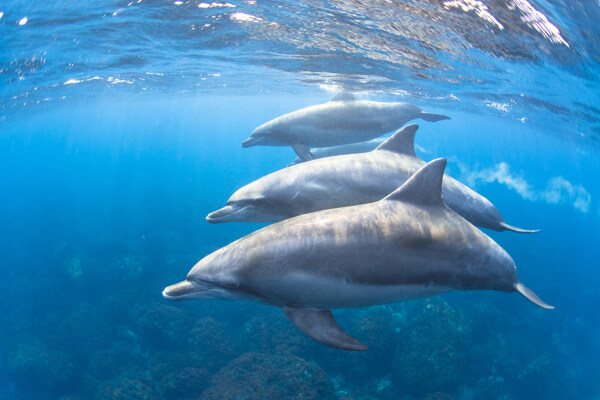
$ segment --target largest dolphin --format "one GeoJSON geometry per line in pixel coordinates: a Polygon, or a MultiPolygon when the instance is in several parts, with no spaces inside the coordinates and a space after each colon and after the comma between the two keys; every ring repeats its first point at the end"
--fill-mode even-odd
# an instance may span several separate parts
{"type": "Polygon", "coordinates": [[[394,102],[379,102],[363,100],[357,100],[353,95],[346,93],[340,93],[327,103],[308,107],[286,114],[260,125],[252,132],[251,137],[242,143],[243,148],[259,145],[268,146],[291,146],[300,158],[306,161],[313,158],[310,147],[327,147],[352,143],[367,141],[397,129],[409,121],[418,118],[433,122],[450,118],[443,115],[426,113],[418,107],[408,103],[394,102]]]}
{"type": "Polygon", "coordinates": [[[249,299],[281,308],[291,321],[308,336],[324,344],[346,350],[366,350],[365,346],[344,332],[336,323],[329,309],[367,306],[430,296],[454,290],[496,290],[506,292],[518,292],[540,307],[552,308],[519,282],[514,261],[499,245],[446,206],[442,198],[442,180],[446,159],[437,159],[424,166],[403,185],[385,198],[373,203],[310,213],[267,226],[205,257],[193,267],[184,281],[166,288],[162,294],[168,301],[199,298],[249,299]]]}
{"type": "MultiPolygon", "coordinates": [[[[400,186],[414,173],[426,163],[416,155],[414,148],[414,137],[419,125],[413,124],[401,129],[372,151],[368,153],[343,155],[314,160],[285,168],[265,176],[241,188],[230,197],[226,206],[208,215],[207,221],[213,223],[238,221],[243,222],[272,222],[314,211],[326,209],[372,202],[382,198],[400,186]]],[[[449,176],[445,176],[443,186],[444,198],[448,206],[476,226],[499,231],[509,230],[519,232],[537,232],[519,228],[506,224],[496,207],[487,199],[449,176]]]]}

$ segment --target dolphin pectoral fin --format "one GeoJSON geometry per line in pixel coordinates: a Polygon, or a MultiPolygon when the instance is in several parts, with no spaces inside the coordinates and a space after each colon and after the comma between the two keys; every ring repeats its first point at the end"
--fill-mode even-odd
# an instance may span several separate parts
{"type": "Polygon", "coordinates": [[[422,119],[429,122],[436,122],[442,120],[450,119],[450,117],[443,115],[439,114],[435,114],[423,112],[418,117],[422,119]]]}
{"type": "Polygon", "coordinates": [[[317,341],[328,346],[344,350],[353,351],[362,351],[367,349],[367,346],[361,343],[343,331],[337,324],[331,312],[326,309],[303,308],[281,307],[284,313],[304,334],[317,341]]]}
{"type": "Polygon", "coordinates": [[[310,150],[309,146],[301,144],[293,144],[292,147],[296,154],[304,161],[308,161],[314,159],[314,157],[310,151],[310,150]]]}
{"type": "Polygon", "coordinates": [[[537,230],[528,230],[516,227],[509,225],[504,222],[500,222],[500,226],[506,230],[507,230],[519,233],[535,233],[540,231],[539,229],[537,230]]]}
{"type": "Polygon", "coordinates": [[[555,307],[550,305],[546,303],[542,300],[530,289],[526,287],[521,283],[516,283],[514,287],[517,292],[518,292],[531,302],[540,307],[547,309],[554,309],[555,307]]]}

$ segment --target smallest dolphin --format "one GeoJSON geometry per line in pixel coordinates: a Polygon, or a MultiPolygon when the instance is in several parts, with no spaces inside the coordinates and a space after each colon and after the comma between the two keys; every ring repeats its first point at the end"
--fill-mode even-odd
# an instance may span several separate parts
{"type": "MultiPolygon", "coordinates": [[[[329,147],[312,149],[311,152],[314,158],[317,159],[340,155],[364,153],[369,152],[375,149],[384,142],[388,138],[382,137],[384,138],[377,138],[369,141],[329,147]]],[[[298,157],[288,165],[297,165],[305,161],[298,157]]]]}
{"type": "Polygon", "coordinates": [[[250,138],[241,143],[244,148],[258,145],[269,146],[291,146],[302,160],[307,161],[314,158],[310,150],[313,147],[329,147],[367,141],[399,128],[409,121],[419,118],[430,122],[434,122],[451,118],[444,115],[427,113],[417,106],[408,103],[396,102],[379,102],[356,99],[353,95],[346,93],[340,93],[327,103],[308,107],[280,116],[257,127],[252,133],[250,138]]]}

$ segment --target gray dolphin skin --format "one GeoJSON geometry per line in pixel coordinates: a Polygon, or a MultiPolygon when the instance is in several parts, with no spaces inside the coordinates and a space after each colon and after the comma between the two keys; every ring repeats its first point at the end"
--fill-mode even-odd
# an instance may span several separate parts
{"type": "Polygon", "coordinates": [[[228,245],[205,257],[192,268],[185,281],[168,287],[163,292],[164,299],[173,300],[207,298],[252,300],[281,308],[287,317],[306,335],[326,345],[345,350],[363,351],[367,347],[343,331],[334,320],[330,309],[369,306],[431,296],[454,290],[493,290],[519,293],[541,308],[552,308],[518,281],[515,262],[498,244],[446,206],[442,198],[442,182],[446,159],[437,159],[422,167],[399,188],[381,200],[373,203],[320,211],[295,217],[263,228],[228,245]]]}
{"type": "MultiPolygon", "coordinates": [[[[329,147],[311,149],[311,153],[314,159],[318,159],[328,157],[339,155],[363,153],[371,151],[376,148],[388,138],[377,138],[369,141],[329,147]]],[[[298,164],[304,162],[300,157],[297,157],[290,165],[298,164]]]]}
{"type": "MultiPolygon", "coordinates": [[[[419,125],[411,124],[399,130],[374,150],[368,153],[343,155],[314,160],[285,168],[265,176],[237,190],[230,198],[225,207],[211,213],[207,217],[207,221],[213,223],[234,222],[273,222],[310,212],[327,209],[373,202],[382,198],[400,186],[413,174],[426,163],[416,155],[414,148],[414,137],[419,125]]],[[[506,224],[496,207],[487,199],[456,180],[446,175],[443,181],[443,193],[446,204],[468,221],[477,226],[497,231],[507,230],[524,233],[538,232],[534,230],[526,230],[506,224]]]]}
{"type": "Polygon", "coordinates": [[[291,146],[299,157],[305,161],[313,159],[310,147],[327,147],[367,141],[399,128],[406,123],[417,118],[432,122],[451,118],[443,115],[426,113],[418,107],[408,103],[394,102],[379,102],[363,100],[357,100],[353,95],[346,93],[340,93],[327,103],[308,107],[283,115],[261,125],[254,130],[250,138],[242,142],[242,147],[249,147],[258,145],[269,146],[291,146]]]}

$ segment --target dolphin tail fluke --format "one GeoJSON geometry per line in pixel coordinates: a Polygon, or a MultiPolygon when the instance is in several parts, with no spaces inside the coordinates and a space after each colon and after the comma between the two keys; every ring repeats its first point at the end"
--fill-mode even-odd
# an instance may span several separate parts
{"type": "Polygon", "coordinates": [[[430,113],[422,112],[419,117],[424,120],[430,122],[436,122],[442,120],[450,119],[450,117],[444,115],[438,114],[434,114],[430,113]]]}
{"type": "Polygon", "coordinates": [[[530,289],[526,287],[521,283],[516,283],[514,287],[517,292],[518,292],[527,299],[538,306],[547,309],[554,309],[555,307],[550,305],[546,303],[542,300],[530,289]]]}
{"type": "Polygon", "coordinates": [[[500,226],[506,230],[507,230],[519,233],[535,233],[540,231],[539,229],[535,230],[529,230],[516,227],[509,225],[504,222],[500,222],[500,226]]]}
{"type": "Polygon", "coordinates": [[[361,343],[343,331],[337,324],[331,312],[326,309],[303,308],[281,307],[284,313],[304,334],[317,341],[328,346],[344,350],[353,351],[362,351],[367,349],[367,346],[361,343]]]}

